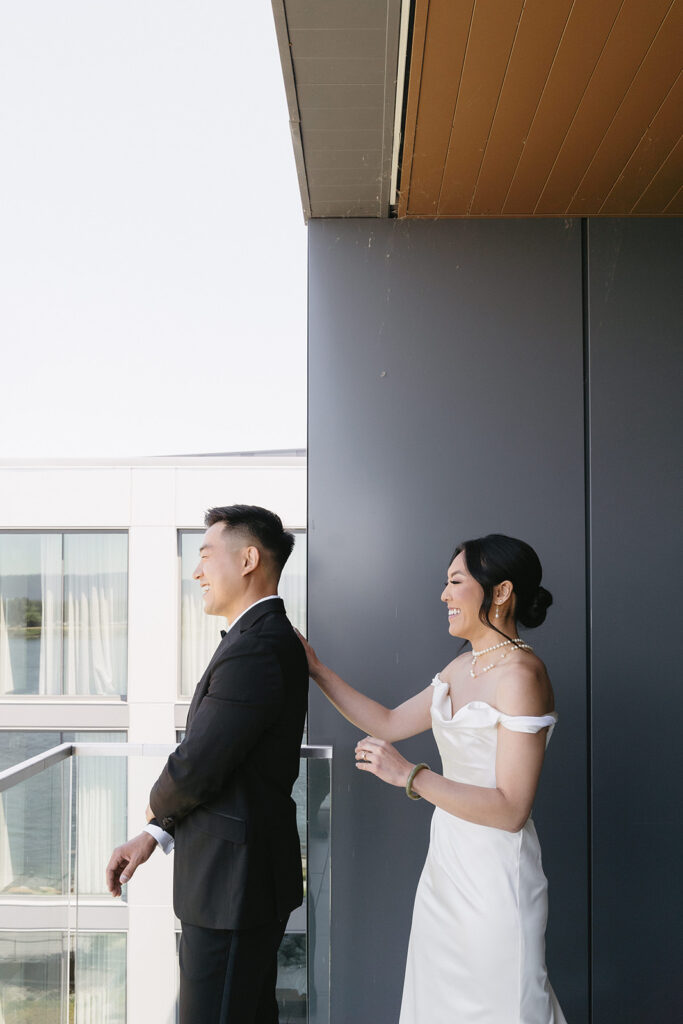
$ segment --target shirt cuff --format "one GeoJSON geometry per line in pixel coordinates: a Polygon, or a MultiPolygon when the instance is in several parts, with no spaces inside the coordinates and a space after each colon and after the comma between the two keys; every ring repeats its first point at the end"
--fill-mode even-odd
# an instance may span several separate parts
{"type": "Polygon", "coordinates": [[[156,825],[148,824],[142,830],[150,834],[154,838],[165,854],[169,854],[174,848],[174,837],[156,825]]]}

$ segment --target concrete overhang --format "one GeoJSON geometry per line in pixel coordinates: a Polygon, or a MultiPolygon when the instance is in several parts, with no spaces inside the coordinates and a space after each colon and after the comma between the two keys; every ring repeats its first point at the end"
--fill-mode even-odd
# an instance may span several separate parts
{"type": "Polygon", "coordinates": [[[382,217],[389,216],[401,1],[395,0],[272,0],[304,215],[308,217],[382,217]]]}
{"type": "Polygon", "coordinates": [[[683,0],[443,0],[273,0],[304,213],[308,217],[363,217],[442,218],[520,216],[637,216],[680,215],[683,211],[683,79],[682,74],[683,0]]]}

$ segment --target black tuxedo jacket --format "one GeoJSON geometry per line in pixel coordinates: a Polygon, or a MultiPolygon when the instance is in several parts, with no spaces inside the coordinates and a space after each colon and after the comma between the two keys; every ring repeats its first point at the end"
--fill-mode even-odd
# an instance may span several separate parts
{"type": "Polygon", "coordinates": [[[303,899],[301,858],[292,788],[299,771],[300,748],[307,705],[308,671],[304,650],[286,616],[283,602],[277,597],[252,606],[224,636],[197,687],[189,710],[186,736],[169,759],[151,792],[150,805],[156,817],[175,834],[174,910],[183,923],[223,929],[254,927],[285,918],[303,899]]]}

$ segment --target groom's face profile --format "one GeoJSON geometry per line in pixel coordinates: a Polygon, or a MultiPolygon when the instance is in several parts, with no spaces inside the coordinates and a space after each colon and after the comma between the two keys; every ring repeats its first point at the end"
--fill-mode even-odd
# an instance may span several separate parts
{"type": "Polygon", "coordinates": [[[199,582],[201,587],[204,610],[205,614],[225,616],[229,621],[237,615],[232,611],[238,607],[245,590],[246,578],[251,570],[250,566],[253,559],[254,547],[249,545],[241,533],[228,528],[220,522],[209,527],[204,534],[200,547],[200,560],[192,577],[199,582]]]}

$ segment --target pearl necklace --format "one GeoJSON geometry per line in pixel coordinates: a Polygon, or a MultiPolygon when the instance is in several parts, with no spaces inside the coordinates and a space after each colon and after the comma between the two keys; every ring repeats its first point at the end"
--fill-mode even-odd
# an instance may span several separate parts
{"type": "MultiPolygon", "coordinates": [[[[495,651],[512,645],[513,649],[532,650],[532,646],[518,639],[516,640],[507,640],[487,648],[477,651],[472,650],[472,664],[470,670],[470,677],[476,678],[475,671],[478,658],[495,651]]],[[[498,660],[482,669],[480,675],[484,674],[501,663],[510,651],[507,649],[498,660]]]]}

